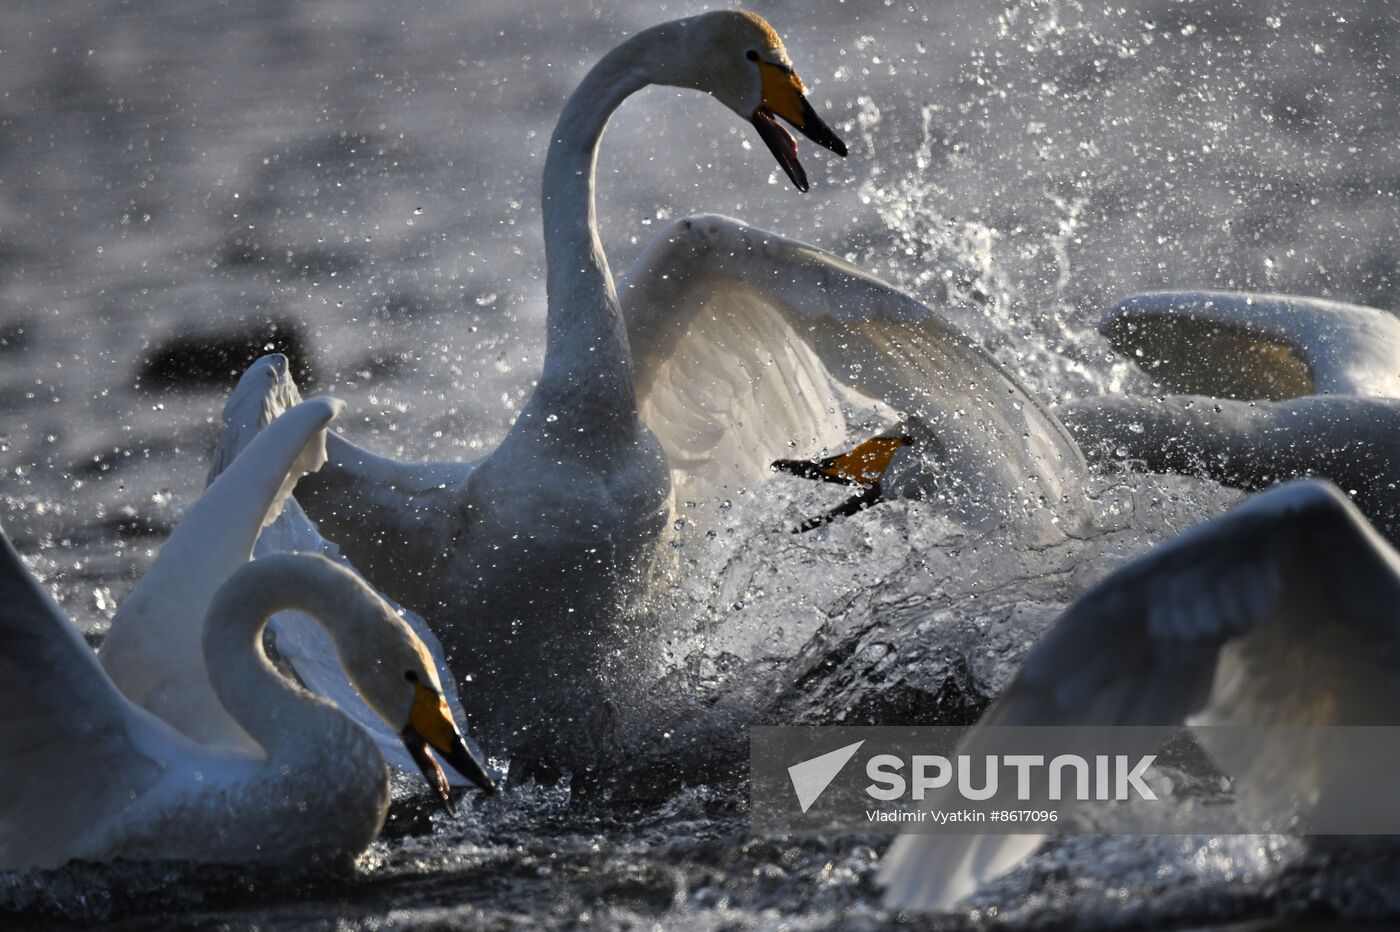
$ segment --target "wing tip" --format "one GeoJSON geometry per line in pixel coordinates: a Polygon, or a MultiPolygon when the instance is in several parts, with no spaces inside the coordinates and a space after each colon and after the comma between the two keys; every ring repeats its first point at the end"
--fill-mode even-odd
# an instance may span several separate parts
{"type": "Polygon", "coordinates": [[[311,398],[298,405],[314,415],[324,426],[338,418],[345,411],[346,403],[341,399],[331,396],[322,395],[311,398]]]}

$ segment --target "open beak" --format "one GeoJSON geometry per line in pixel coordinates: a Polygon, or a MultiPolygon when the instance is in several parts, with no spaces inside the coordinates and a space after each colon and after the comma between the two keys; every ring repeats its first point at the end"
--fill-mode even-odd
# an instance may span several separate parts
{"type": "Polygon", "coordinates": [[[875,486],[879,484],[898,450],[912,444],[911,439],[905,435],[875,437],[842,454],[819,460],[776,460],[771,465],[772,469],[808,479],[852,485],[875,486]]]}
{"type": "Polygon", "coordinates": [[[900,435],[874,437],[846,453],[819,460],[776,460],[771,465],[772,470],[785,472],[806,479],[858,486],[860,491],[834,508],[816,517],[807,519],[793,529],[793,533],[803,533],[822,526],[838,518],[850,516],[885,500],[881,482],[896,453],[913,442],[909,436],[900,435]]]}
{"type": "Polygon", "coordinates": [[[420,769],[426,782],[435,790],[448,814],[454,814],[448,781],[441,767],[429,749],[441,755],[452,768],[489,794],[495,792],[496,786],[479,754],[469,746],[457,728],[445,699],[431,687],[418,682],[409,722],[401,733],[401,738],[420,769]]]}
{"type": "Polygon", "coordinates": [[[846,146],[815,112],[806,98],[802,81],[791,69],[770,61],[763,61],[759,64],[762,86],[762,102],[751,117],[754,125],[781,167],[800,191],[807,192],[809,185],[804,171],[797,157],[797,146],[794,138],[776,119],[781,118],[811,140],[843,157],[847,155],[846,146]]]}

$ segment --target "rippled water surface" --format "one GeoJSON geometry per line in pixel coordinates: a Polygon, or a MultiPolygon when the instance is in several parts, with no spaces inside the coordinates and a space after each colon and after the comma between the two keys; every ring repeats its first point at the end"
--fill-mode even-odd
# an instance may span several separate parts
{"type": "MultiPolygon", "coordinates": [[[[471,458],[492,447],[515,417],[541,364],[544,301],[537,201],[545,140],[564,96],[592,62],[626,34],[700,4],[321,1],[20,3],[6,6],[0,65],[0,521],[84,629],[96,638],[202,484],[224,390],[152,386],[141,363],[169,338],[274,321],[299,330],[312,350],[303,389],[346,399],[345,432],[373,450],[405,458],[471,458]]],[[[665,221],[699,211],[725,213],[823,246],[913,291],[977,335],[1035,391],[1054,403],[1104,391],[1151,391],[1151,382],[1093,332],[1099,310],[1125,293],[1164,286],[1293,291],[1392,308],[1400,271],[1400,115],[1400,9],[1389,3],[897,2],[754,3],[783,35],[817,107],[852,145],[845,162],[803,143],[812,193],[793,192],[747,126],[699,95],[653,88],[628,101],[608,131],[599,171],[600,222],[614,269],[623,268],[665,221]]],[[[452,821],[400,801],[388,833],[347,877],[297,879],[174,866],[73,866],[51,875],[0,878],[1,926],[44,927],[60,921],[234,927],[580,924],[722,928],[888,924],[871,882],[881,839],[762,839],[748,835],[742,730],[722,723],[956,721],[972,718],[1061,608],[1113,566],[1235,500],[1235,493],[1205,483],[1118,472],[1095,480],[1096,533],[1040,549],[959,526],[930,503],[891,503],[807,536],[786,531],[831,496],[775,478],[714,541],[673,533],[681,573],[648,602],[672,625],[672,693],[685,697],[687,727],[729,736],[661,779],[654,770],[600,798],[565,786],[520,786],[452,821]]],[[[1393,858],[1309,854],[1282,838],[1062,839],[980,896],[951,924],[1203,926],[1319,915],[1379,920],[1400,907],[1393,858]]]]}

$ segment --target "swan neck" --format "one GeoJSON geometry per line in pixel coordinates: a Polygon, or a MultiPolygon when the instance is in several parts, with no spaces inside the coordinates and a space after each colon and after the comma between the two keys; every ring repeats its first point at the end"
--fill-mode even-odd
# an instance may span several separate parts
{"type": "Polygon", "coordinates": [[[339,644],[344,634],[339,628],[358,614],[345,595],[344,580],[337,577],[328,561],[304,555],[281,554],[249,562],[232,575],[214,595],[204,627],[203,650],[211,685],[228,713],[263,749],[269,760],[284,763],[294,759],[309,767],[341,747],[334,765],[339,769],[380,760],[375,753],[345,755],[345,742],[359,740],[373,750],[372,740],[344,714],[279,673],[266,656],[262,637],[270,616],[284,610],[299,610],[318,620],[339,644]]]}
{"type": "Polygon", "coordinates": [[[542,209],[547,267],[548,324],[544,370],[539,388],[546,399],[553,393],[567,394],[566,404],[576,405],[579,390],[600,392],[602,403],[636,413],[630,350],[616,292],[597,227],[594,189],[599,143],[610,116],[629,95],[657,80],[649,64],[657,59],[657,35],[648,30],[617,46],[591,69],[566,102],[551,139],[544,172],[542,209]]]}

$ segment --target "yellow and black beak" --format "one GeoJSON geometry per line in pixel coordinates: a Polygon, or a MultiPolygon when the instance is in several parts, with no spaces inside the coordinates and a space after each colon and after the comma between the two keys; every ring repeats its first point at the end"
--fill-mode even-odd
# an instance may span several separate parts
{"type": "Polygon", "coordinates": [[[902,448],[912,445],[912,439],[905,435],[874,437],[845,453],[819,460],[776,460],[770,466],[775,470],[813,480],[860,486],[861,491],[834,508],[816,517],[807,519],[794,529],[792,533],[801,533],[812,530],[838,518],[852,515],[884,500],[881,482],[895,455],[902,448]]]}
{"type": "Polygon", "coordinates": [[[454,812],[448,780],[429,748],[441,755],[454,770],[489,794],[495,792],[496,786],[478,752],[470,747],[457,728],[446,700],[434,689],[418,681],[409,721],[401,733],[402,740],[422,772],[426,782],[436,791],[449,815],[454,812]]]}
{"type": "Polygon", "coordinates": [[[911,444],[911,439],[904,435],[875,437],[842,454],[819,460],[777,460],[771,464],[773,469],[808,479],[854,485],[877,486],[898,450],[911,444]]]}
{"type": "Polygon", "coordinates": [[[777,118],[781,118],[811,140],[843,157],[847,155],[846,146],[815,112],[806,97],[802,81],[792,69],[774,62],[764,60],[759,62],[763,100],[752,116],[754,125],[779,164],[797,188],[805,193],[810,188],[804,171],[797,157],[797,145],[792,136],[778,123],[777,118]]]}

